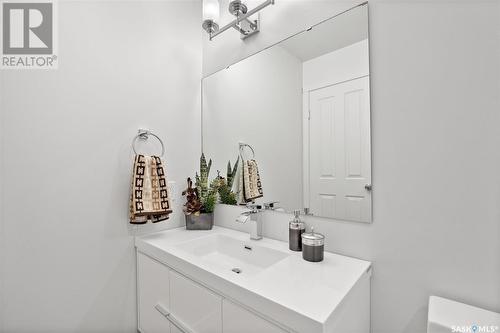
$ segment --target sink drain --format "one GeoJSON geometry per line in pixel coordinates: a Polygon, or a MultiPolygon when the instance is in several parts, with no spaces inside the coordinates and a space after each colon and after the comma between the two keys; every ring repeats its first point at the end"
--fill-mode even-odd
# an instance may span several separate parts
{"type": "Polygon", "coordinates": [[[242,273],[242,270],[238,268],[233,268],[232,271],[238,274],[242,273]]]}

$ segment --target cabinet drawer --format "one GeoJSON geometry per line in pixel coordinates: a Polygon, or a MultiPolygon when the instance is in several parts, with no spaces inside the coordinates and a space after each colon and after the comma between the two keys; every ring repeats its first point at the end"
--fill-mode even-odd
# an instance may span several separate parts
{"type": "Polygon", "coordinates": [[[155,307],[158,305],[168,310],[170,301],[169,292],[169,269],[165,266],[149,257],[137,251],[137,267],[138,301],[138,325],[142,333],[170,333],[170,323],[155,307]]]}
{"type": "Polygon", "coordinates": [[[222,298],[204,287],[171,270],[170,272],[170,310],[172,315],[188,329],[192,332],[201,333],[222,333],[222,298]]]}
{"type": "Polygon", "coordinates": [[[253,333],[257,332],[262,333],[285,333],[286,331],[260,317],[245,309],[225,299],[223,301],[223,333],[253,333]]]}

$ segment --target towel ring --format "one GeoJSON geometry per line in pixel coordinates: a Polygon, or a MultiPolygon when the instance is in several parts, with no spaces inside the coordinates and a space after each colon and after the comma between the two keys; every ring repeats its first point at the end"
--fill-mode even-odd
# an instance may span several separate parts
{"type": "Polygon", "coordinates": [[[155,138],[160,142],[161,146],[161,155],[158,157],[163,157],[165,152],[165,147],[163,142],[158,135],[155,134],[149,130],[141,129],[139,129],[137,134],[134,138],[132,142],[132,148],[135,154],[138,155],[136,148],[136,144],[139,139],[143,141],[147,141],[149,138],[149,136],[153,136],[155,138]]]}
{"type": "Polygon", "coordinates": [[[239,145],[240,154],[243,160],[243,152],[245,147],[247,147],[251,150],[252,154],[252,159],[255,159],[255,152],[252,146],[248,144],[240,142],[239,145]]]}

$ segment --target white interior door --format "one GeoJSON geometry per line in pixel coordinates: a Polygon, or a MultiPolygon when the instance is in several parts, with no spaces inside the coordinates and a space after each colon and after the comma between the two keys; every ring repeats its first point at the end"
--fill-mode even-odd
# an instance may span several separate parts
{"type": "Polygon", "coordinates": [[[371,222],[371,170],[369,76],[360,78],[312,91],[309,95],[309,110],[310,114],[309,127],[309,197],[311,213],[315,215],[333,218],[366,222],[371,222]]]}

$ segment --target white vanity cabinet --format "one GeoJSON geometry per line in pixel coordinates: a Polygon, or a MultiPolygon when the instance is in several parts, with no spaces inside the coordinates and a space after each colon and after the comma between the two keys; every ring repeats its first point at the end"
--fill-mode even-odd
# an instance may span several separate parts
{"type": "Polygon", "coordinates": [[[288,243],[270,239],[250,240],[248,234],[215,226],[209,231],[194,231],[178,228],[136,237],[137,267],[138,328],[141,333],[336,333],[348,332],[370,333],[370,295],[371,263],[363,260],[325,252],[323,262],[313,263],[303,260],[301,253],[288,250],[288,243]]]}
{"type": "Polygon", "coordinates": [[[222,297],[181,275],[171,270],[170,273],[170,309],[173,316],[175,316],[189,332],[204,333],[214,333],[222,331],[222,297]]]}
{"type": "Polygon", "coordinates": [[[163,264],[138,251],[137,260],[138,330],[143,333],[256,333],[280,333],[287,332],[247,310],[169,268],[163,264]]]}
{"type": "Polygon", "coordinates": [[[170,332],[170,322],[157,310],[160,308],[168,309],[170,302],[169,275],[170,271],[167,267],[137,251],[137,284],[137,296],[139,323],[139,330],[144,333],[161,333],[170,332]]]}
{"type": "Polygon", "coordinates": [[[223,333],[253,333],[257,332],[262,333],[280,333],[287,332],[245,309],[225,299],[223,301],[223,333]]]}
{"type": "Polygon", "coordinates": [[[192,333],[213,333],[222,332],[222,298],[209,290],[170,269],[161,263],[140,252],[137,252],[137,272],[138,322],[139,331],[143,333],[175,333],[179,332],[192,333]]]}

